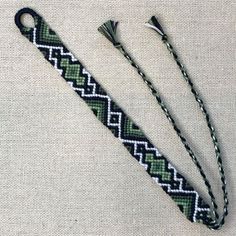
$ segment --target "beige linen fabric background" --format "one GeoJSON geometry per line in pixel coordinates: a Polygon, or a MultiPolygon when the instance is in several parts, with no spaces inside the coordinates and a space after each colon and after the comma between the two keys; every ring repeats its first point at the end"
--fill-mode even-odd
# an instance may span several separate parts
{"type": "Polygon", "coordinates": [[[216,1],[178,0],[147,0],[143,1],[133,0],[104,0],[94,1],[90,0],[44,1],[1,0],[0,5],[1,14],[0,19],[1,32],[0,57],[1,76],[0,81],[0,235],[36,236],[47,235],[110,235],[232,235],[236,235],[236,184],[236,155],[235,140],[236,136],[235,27],[235,5],[233,0],[216,1]],[[151,179],[120,143],[94,116],[87,106],[72,90],[31,43],[22,36],[14,23],[14,16],[17,10],[26,6],[31,7],[40,13],[71,50],[117,102],[141,127],[153,142],[207,199],[207,194],[199,174],[159,107],[137,74],[113,46],[96,30],[105,20],[112,19],[120,21],[118,32],[128,49],[144,69],[162,95],[204,166],[219,201],[221,201],[221,191],[214,155],[207,128],[200,111],[178,70],[159,38],[153,31],[144,27],[144,23],[154,14],[159,17],[206,103],[217,130],[222,149],[228,184],[230,202],[229,215],[222,230],[217,232],[211,231],[201,224],[193,224],[186,220],[173,201],[151,179]]]}

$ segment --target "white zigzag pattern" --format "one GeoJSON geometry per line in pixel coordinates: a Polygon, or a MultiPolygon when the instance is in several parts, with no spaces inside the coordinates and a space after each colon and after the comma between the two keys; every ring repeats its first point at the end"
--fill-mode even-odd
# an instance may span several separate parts
{"type": "MultiPolygon", "coordinates": [[[[128,140],[121,138],[121,125],[122,113],[118,112],[111,112],[111,98],[107,95],[96,94],[96,84],[91,82],[91,74],[83,67],[82,73],[87,75],[88,80],[88,85],[93,87],[91,94],[86,94],[84,90],[85,89],[73,87],[73,82],[66,82],[71,86],[73,90],[80,92],[82,97],[98,97],[107,99],[108,103],[107,124],[110,126],[118,127],[118,136],[119,140],[123,143],[130,143],[134,145],[134,155],[139,157],[139,162],[147,171],[148,165],[142,162],[143,154],[137,151],[138,145],[143,145],[147,151],[154,151],[156,154],[156,156],[162,156],[156,147],[152,148],[148,147],[148,143],[143,141],[128,140]],[[118,115],[118,123],[111,123],[111,115],[118,115]]],[[[183,190],[182,187],[183,183],[183,179],[177,177],[177,170],[168,162],[168,168],[173,169],[174,175],[174,180],[179,182],[179,189],[171,189],[171,185],[169,184],[159,182],[159,179],[156,177],[152,177],[156,183],[162,187],[164,186],[167,187],[167,192],[194,193],[196,196],[195,205],[195,209],[193,217],[193,221],[196,222],[196,215],[198,211],[208,211],[211,209],[205,208],[199,208],[198,205],[199,194],[195,191],[191,191],[183,190]]],[[[53,62],[54,67],[62,76],[63,70],[58,68],[58,62],[56,57],[52,57],[53,50],[59,50],[62,56],[69,56],[72,61],[78,61],[71,52],[64,53],[63,47],[49,46],[45,45],[37,44],[36,39],[36,33],[37,29],[34,27],[33,36],[33,43],[36,47],[41,48],[45,48],[49,49],[49,60],[53,62]]]]}
{"type": "Polygon", "coordinates": [[[108,125],[118,127],[118,136],[119,140],[123,143],[130,143],[134,145],[134,154],[137,156],[139,156],[139,162],[147,171],[148,165],[142,162],[142,157],[143,157],[142,153],[138,153],[137,150],[137,146],[141,144],[142,145],[144,145],[146,150],[151,151],[155,151],[155,152],[157,156],[162,156],[156,148],[149,148],[147,142],[142,141],[128,140],[122,138],[121,135],[121,123],[122,113],[116,112],[112,112],[111,109],[111,98],[107,95],[95,94],[96,84],[91,83],[90,78],[91,80],[91,76],[89,72],[83,68],[82,73],[87,75],[88,81],[88,85],[93,86],[92,94],[85,94],[85,92],[83,88],[77,88],[73,87],[73,82],[68,82],[69,85],[76,91],[80,91],[82,97],[95,97],[106,98],[108,102],[108,106],[107,121],[108,125]],[[112,116],[113,114],[118,115],[119,118],[118,123],[115,124],[110,122],[111,118],[111,114],[112,116]]]}
{"type": "Polygon", "coordinates": [[[38,48],[44,48],[49,49],[49,60],[54,62],[54,68],[58,71],[61,76],[62,74],[63,70],[58,68],[58,64],[57,59],[55,56],[53,59],[52,55],[53,49],[60,50],[60,54],[64,56],[70,56],[72,61],[77,61],[77,60],[71,52],[64,52],[63,47],[52,46],[42,45],[41,44],[37,44],[36,40],[36,36],[37,28],[35,27],[33,31],[33,44],[38,48]]]}
{"type": "Polygon", "coordinates": [[[169,163],[168,162],[168,167],[169,169],[173,169],[174,175],[174,180],[180,183],[179,185],[179,189],[171,189],[171,185],[169,184],[159,182],[159,179],[157,177],[153,177],[154,181],[158,183],[160,186],[164,186],[167,187],[167,191],[169,192],[173,192],[173,193],[177,192],[184,193],[191,193],[195,194],[195,208],[193,216],[193,221],[196,222],[196,215],[198,211],[208,211],[211,209],[207,208],[202,208],[198,207],[199,194],[195,191],[183,190],[182,185],[183,187],[183,179],[177,177],[177,172],[175,168],[169,163]]]}

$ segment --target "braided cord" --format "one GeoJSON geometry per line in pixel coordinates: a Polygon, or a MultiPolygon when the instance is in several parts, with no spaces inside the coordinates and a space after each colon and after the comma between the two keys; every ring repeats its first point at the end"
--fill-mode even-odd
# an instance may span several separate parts
{"type": "MultiPolygon", "coordinates": [[[[228,195],[226,187],[226,182],[224,170],[222,160],[219,144],[216,135],[215,129],[212,124],[211,121],[210,117],[207,111],[203,101],[201,98],[189,76],[184,66],[180,61],[178,56],[172,45],[169,43],[168,38],[166,34],[165,33],[162,37],[162,41],[166,46],[168,50],[173,57],[180,70],[182,74],[184,79],[190,87],[191,91],[201,110],[205,118],[208,127],[210,132],[210,134],[214,147],[217,163],[219,171],[222,184],[223,198],[224,200],[223,213],[220,219],[218,214],[216,214],[216,218],[218,222],[212,225],[213,229],[217,228],[221,228],[225,221],[225,217],[227,216],[228,212],[228,195]]],[[[213,205],[215,209],[213,209],[216,213],[217,206],[213,205]]],[[[209,193],[210,195],[211,197],[211,193],[209,193]]]]}
{"type": "Polygon", "coordinates": [[[143,80],[148,87],[152,94],[155,98],[169,121],[180,139],[193,162],[196,166],[199,172],[203,179],[209,194],[211,200],[212,210],[211,208],[212,217],[212,221],[208,225],[209,228],[214,229],[220,229],[224,223],[224,219],[228,212],[227,208],[228,204],[227,192],[226,187],[226,182],[223,168],[219,144],[216,137],[215,130],[210,121],[209,115],[207,112],[203,102],[198,93],[195,89],[193,84],[188,75],[183,65],[179,60],[177,55],[173,49],[172,45],[168,42],[167,37],[164,32],[161,26],[157,21],[158,20],[151,18],[154,22],[149,22],[148,26],[158,32],[162,37],[162,39],[170,53],[171,53],[180,69],[186,81],[189,85],[193,94],[201,109],[206,119],[214,146],[218,165],[222,183],[222,188],[224,196],[224,212],[219,222],[219,216],[217,212],[218,207],[210,184],[203,170],[203,169],[193,151],[181,131],[178,127],[174,119],[161,97],[157,90],[152,83],[146,76],[144,72],[125,49],[118,39],[116,34],[117,22],[109,21],[104,24],[98,29],[108,40],[112,42],[115,47],[119,50],[128,61],[136,70],[143,80]]]}

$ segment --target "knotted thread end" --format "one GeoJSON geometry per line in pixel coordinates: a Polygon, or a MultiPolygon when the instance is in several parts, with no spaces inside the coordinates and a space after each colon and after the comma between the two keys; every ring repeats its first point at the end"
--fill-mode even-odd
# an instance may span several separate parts
{"type": "Polygon", "coordinates": [[[106,22],[98,28],[98,31],[102,34],[116,47],[120,45],[119,41],[118,40],[116,32],[117,28],[118,22],[117,22],[110,20],[106,22]]]}
{"type": "Polygon", "coordinates": [[[153,16],[152,16],[150,20],[146,23],[144,24],[148,27],[151,28],[157,32],[163,37],[165,36],[165,35],[164,31],[162,27],[158,21],[157,17],[153,16]]]}

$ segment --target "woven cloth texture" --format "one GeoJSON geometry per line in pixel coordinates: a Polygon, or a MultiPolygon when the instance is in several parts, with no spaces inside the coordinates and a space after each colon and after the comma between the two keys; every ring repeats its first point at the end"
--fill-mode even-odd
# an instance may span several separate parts
{"type": "Polygon", "coordinates": [[[222,202],[221,189],[213,148],[205,122],[193,97],[176,66],[157,34],[143,25],[153,15],[158,16],[204,100],[215,125],[221,146],[228,186],[230,203],[225,226],[216,235],[236,235],[236,186],[235,182],[236,176],[236,108],[235,21],[236,7],[233,0],[220,0],[200,1],[186,0],[178,1],[151,0],[139,1],[89,0],[45,1],[1,0],[0,9],[1,42],[0,47],[0,67],[1,71],[0,88],[0,235],[8,236],[75,235],[192,235],[215,235],[216,233],[199,224],[194,224],[188,221],[164,191],[154,183],[141,166],[130,155],[118,140],[113,137],[112,133],[99,122],[84,102],[76,95],[55,70],[42,56],[35,46],[23,37],[14,23],[14,14],[22,7],[30,7],[37,11],[56,32],[68,47],[124,110],[143,130],[152,141],[205,198],[209,199],[202,180],[194,165],[154,99],[139,76],[120,54],[96,29],[108,19],[119,20],[118,32],[125,46],[139,63],[158,89],[203,165],[219,201],[222,202]]]}

